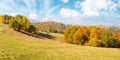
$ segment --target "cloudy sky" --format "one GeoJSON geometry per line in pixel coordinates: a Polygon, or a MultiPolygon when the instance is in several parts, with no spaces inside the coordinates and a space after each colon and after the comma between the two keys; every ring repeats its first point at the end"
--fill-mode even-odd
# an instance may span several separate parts
{"type": "Polygon", "coordinates": [[[51,21],[55,21],[64,23],[68,24],[87,25],[120,25],[120,0],[0,0],[0,15],[6,14],[15,16],[17,14],[21,14],[27,16],[31,22],[36,22],[51,21]]]}

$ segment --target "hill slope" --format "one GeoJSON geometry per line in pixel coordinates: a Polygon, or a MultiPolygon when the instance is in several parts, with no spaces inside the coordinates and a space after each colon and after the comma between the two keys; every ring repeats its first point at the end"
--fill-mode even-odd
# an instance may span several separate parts
{"type": "Polygon", "coordinates": [[[84,46],[74,45],[63,43],[58,41],[52,40],[45,38],[39,38],[41,39],[33,37],[17,32],[7,27],[9,26],[1,24],[0,25],[0,60],[119,60],[120,58],[120,49],[116,48],[106,48],[92,47],[84,46]]]}

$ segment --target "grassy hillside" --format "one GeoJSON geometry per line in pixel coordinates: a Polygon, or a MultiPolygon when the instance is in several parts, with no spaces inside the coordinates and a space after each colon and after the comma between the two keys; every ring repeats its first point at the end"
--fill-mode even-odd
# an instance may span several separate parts
{"type": "Polygon", "coordinates": [[[61,41],[62,41],[63,37],[62,35],[56,34],[51,33],[51,35],[55,36],[57,38],[53,40],[52,39],[42,38],[41,39],[29,36],[15,31],[7,27],[9,26],[2,24],[0,24],[0,60],[120,60],[120,49],[118,48],[105,48],[93,47],[83,46],[67,44],[62,42],[58,42],[61,41]],[[59,39],[61,40],[57,41],[55,40],[59,39]]]}

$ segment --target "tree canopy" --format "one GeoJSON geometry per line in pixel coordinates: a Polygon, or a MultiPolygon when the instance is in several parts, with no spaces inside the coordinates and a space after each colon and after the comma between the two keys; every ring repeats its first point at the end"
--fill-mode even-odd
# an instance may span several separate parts
{"type": "Polygon", "coordinates": [[[0,20],[2,20],[2,23],[6,24],[10,24],[8,25],[15,30],[20,31],[24,31],[29,32],[35,34],[37,34],[37,29],[33,26],[35,25],[31,25],[31,24],[27,18],[26,16],[21,15],[17,14],[19,15],[14,16],[16,17],[5,15],[0,16],[0,20]]]}
{"type": "Polygon", "coordinates": [[[120,33],[116,33],[112,32],[112,30],[108,28],[99,27],[95,26],[71,26],[73,27],[68,27],[70,28],[66,29],[64,35],[65,39],[64,40],[65,42],[74,44],[81,45],[93,46],[100,47],[120,47],[120,33]]]}

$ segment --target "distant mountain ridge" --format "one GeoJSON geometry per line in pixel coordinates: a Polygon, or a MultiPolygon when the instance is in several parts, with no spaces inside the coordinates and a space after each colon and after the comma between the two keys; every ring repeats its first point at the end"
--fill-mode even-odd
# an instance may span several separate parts
{"type": "Polygon", "coordinates": [[[45,32],[49,27],[51,31],[51,32],[58,33],[63,33],[65,29],[71,26],[72,25],[68,25],[67,23],[67,25],[59,22],[51,21],[47,21],[49,22],[44,22],[34,23],[35,27],[40,31],[44,31],[45,32]]]}

